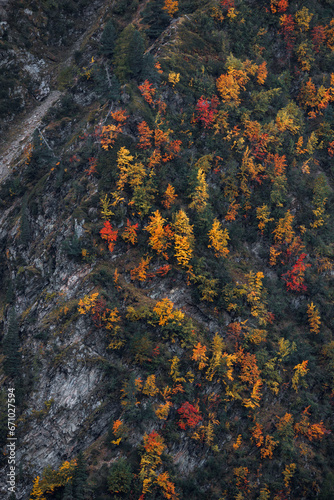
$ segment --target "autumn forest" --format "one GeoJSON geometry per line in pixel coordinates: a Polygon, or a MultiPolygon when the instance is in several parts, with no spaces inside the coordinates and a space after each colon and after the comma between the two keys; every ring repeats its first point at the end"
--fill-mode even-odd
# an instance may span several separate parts
{"type": "MultiPolygon", "coordinates": [[[[34,231],[47,194],[60,200],[56,210],[71,230],[61,242],[52,231],[42,244],[49,253],[57,243],[62,260],[83,277],[74,297],[67,297],[63,289],[37,293],[50,308],[33,340],[42,360],[54,339],[70,338],[78,324],[84,339],[99,338],[104,350],[88,361],[104,374],[100,383],[102,405],[81,428],[85,433],[104,410],[108,416],[108,429],[88,445],[39,471],[37,466],[28,473],[30,500],[122,500],[273,500],[332,499],[334,494],[333,406],[334,402],[333,278],[334,272],[334,1],[258,0],[122,0],[107,7],[103,19],[70,66],[60,71],[57,84],[65,96],[44,118],[43,136],[37,130],[12,175],[1,187],[1,205],[6,209],[20,199],[15,244],[25,260],[37,249],[34,231]],[[91,96],[86,105],[75,98],[78,93],[91,96]]],[[[33,308],[15,315],[15,293],[19,294],[21,271],[3,301],[9,324],[3,343],[3,373],[17,384],[20,399],[22,437],[28,417],[24,393],[39,389],[28,385],[24,373],[24,332],[33,322],[33,308]]],[[[56,371],[70,356],[70,340],[52,361],[56,371]]],[[[55,403],[50,399],[34,418],[45,419],[55,403]]],[[[49,15],[51,3],[45,1],[40,8],[49,15]]],[[[13,252],[6,249],[8,263],[13,252]]]]}

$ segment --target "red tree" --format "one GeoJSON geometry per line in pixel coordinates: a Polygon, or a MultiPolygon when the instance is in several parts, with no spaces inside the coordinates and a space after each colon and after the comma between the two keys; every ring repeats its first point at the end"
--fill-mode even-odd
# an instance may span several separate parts
{"type": "Polygon", "coordinates": [[[225,10],[230,10],[231,8],[235,8],[235,4],[234,0],[221,0],[221,2],[220,3],[224,11],[225,10]]]}
{"type": "Polygon", "coordinates": [[[184,430],[185,430],[187,426],[191,428],[194,428],[202,419],[201,415],[199,414],[199,410],[197,409],[192,405],[188,402],[186,402],[177,410],[180,415],[180,422],[178,422],[179,427],[184,430]]]}
{"type": "Polygon", "coordinates": [[[288,55],[288,57],[290,57],[294,46],[295,40],[295,36],[294,32],[295,22],[291,14],[289,15],[285,14],[281,16],[280,21],[281,27],[280,32],[283,36],[285,42],[288,55]]]}
{"type": "Polygon", "coordinates": [[[196,111],[197,115],[196,120],[197,122],[201,122],[204,126],[204,128],[211,128],[213,122],[217,114],[217,108],[219,101],[217,96],[213,96],[211,100],[209,100],[201,96],[197,103],[196,107],[196,111]]]}
{"type": "Polygon", "coordinates": [[[113,230],[111,225],[109,221],[105,221],[104,223],[104,227],[101,229],[100,233],[102,238],[106,240],[108,244],[108,248],[111,253],[114,249],[115,243],[117,239],[118,231],[119,230],[113,230]]]}
{"type": "Polygon", "coordinates": [[[155,94],[156,90],[151,83],[147,80],[145,80],[143,84],[138,87],[140,91],[144,98],[149,104],[154,105],[153,97],[155,94]]]}
{"type": "Polygon", "coordinates": [[[321,45],[325,42],[326,38],[326,34],[325,27],[320,25],[315,27],[314,27],[311,34],[312,38],[312,42],[316,53],[319,53],[321,45]]]}
{"type": "Polygon", "coordinates": [[[298,292],[305,291],[308,289],[304,283],[304,277],[306,268],[311,266],[303,262],[307,254],[302,253],[299,257],[296,263],[291,270],[286,273],[282,275],[282,278],[286,283],[287,290],[295,291],[298,292]]]}

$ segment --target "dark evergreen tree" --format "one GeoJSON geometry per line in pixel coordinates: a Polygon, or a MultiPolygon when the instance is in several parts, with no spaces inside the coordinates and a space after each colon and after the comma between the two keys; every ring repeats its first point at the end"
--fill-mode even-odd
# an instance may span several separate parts
{"type": "Polygon", "coordinates": [[[117,14],[118,15],[122,15],[127,14],[127,17],[131,17],[132,13],[136,12],[137,9],[139,4],[138,0],[117,0],[117,2],[114,2],[113,7],[113,13],[117,14]]]}
{"type": "Polygon", "coordinates": [[[146,35],[155,40],[166,28],[170,23],[171,19],[169,15],[162,9],[163,5],[162,0],[152,0],[148,2],[143,12],[143,25],[148,25],[149,27],[145,30],[146,35]]]}
{"type": "Polygon", "coordinates": [[[122,493],[126,494],[130,492],[133,475],[129,466],[125,459],[120,459],[115,463],[114,463],[110,469],[108,477],[108,488],[111,493],[122,493]]]}
{"type": "Polygon", "coordinates": [[[110,80],[111,82],[111,87],[109,91],[109,96],[111,100],[118,101],[120,98],[120,94],[121,88],[120,83],[116,75],[112,75],[110,80]]]}
{"type": "Polygon", "coordinates": [[[142,69],[141,78],[143,81],[147,79],[148,80],[152,83],[157,84],[159,84],[161,79],[159,74],[156,70],[154,66],[155,66],[155,61],[153,55],[150,53],[144,55],[143,60],[143,65],[142,69]]]}
{"type": "Polygon", "coordinates": [[[73,495],[73,490],[72,481],[70,480],[68,480],[65,486],[63,494],[62,500],[75,500],[74,496],[73,495]]]}
{"type": "Polygon", "coordinates": [[[106,25],[100,40],[101,45],[100,52],[104,55],[109,58],[112,58],[114,54],[115,45],[117,37],[117,34],[116,29],[112,21],[110,20],[109,20],[106,25]]]}
{"type": "Polygon", "coordinates": [[[139,31],[135,29],[133,25],[128,25],[123,31],[117,41],[114,59],[113,61],[115,66],[115,74],[122,83],[124,83],[130,78],[140,79],[143,68],[143,64],[145,47],[144,39],[139,31]]]}
{"type": "Polygon", "coordinates": [[[132,39],[135,29],[132,25],[128,25],[122,32],[117,41],[115,49],[115,54],[113,62],[115,67],[115,73],[121,83],[124,83],[131,75],[130,61],[129,59],[130,43],[132,39]]]}
{"type": "Polygon", "coordinates": [[[129,46],[129,65],[131,72],[131,76],[138,80],[141,75],[143,67],[143,59],[145,48],[144,40],[141,34],[138,30],[135,30],[132,36],[129,46]]]}
{"type": "Polygon", "coordinates": [[[21,355],[19,351],[20,342],[19,335],[19,330],[15,311],[13,307],[9,314],[9,318],[8,329],[7,333],[3,340],[3,351],[5,356],[4,365],[4,370],[5,374],[13,378],[19,378],[21,371],[21,355]]]}
{"type": "Polygon", "coordinates": [[[73,495],[76,500],[84,500],[85,497],[85,493],[87,489],[87,473],[86,462],[83,454],[81,450],[78,455],[77,462],[77,466],[74,473],[73,478],[73,495]]]}

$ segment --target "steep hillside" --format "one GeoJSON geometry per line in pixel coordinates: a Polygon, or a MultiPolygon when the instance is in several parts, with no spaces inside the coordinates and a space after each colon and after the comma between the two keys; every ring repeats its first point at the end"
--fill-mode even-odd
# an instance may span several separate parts
{"type": "MultiPolygon", "coordinates": [[[[124,0],[112,3],[28,1],[7,3],[1,49],[9,54],[2,62],[6,84],[0,98],[0,116],[6,140],[1,145],[0,229],[1,261],[0,318],[3,326],[0,376],[2,413],[0,428],[2,478],[7,476],[10,455],[7,414],[8,389],[15,387],[16,400],[15,499],[213,499],[332,499],[334,486],[333,451],[334,342],[332,335],[333,274],[334,38],[334,9],[331,1],[245,0],[124,0]],[[44,61],[34,87],[47,81],[47,91],[31,98],[25,71],[32,60],[44,61]]],[[[12,498],[6,479],[1,484],[4,497],[12,498]]]]}

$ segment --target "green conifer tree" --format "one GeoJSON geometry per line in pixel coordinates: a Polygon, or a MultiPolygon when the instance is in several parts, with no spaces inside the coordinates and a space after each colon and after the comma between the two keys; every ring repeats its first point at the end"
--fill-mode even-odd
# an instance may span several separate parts
{"type": "Polygon", "coordinates": [[[115,73],[122,84],[131,76],[131,72],[129,56],[130,50],[130,45],[135,29],[133,25],[128,25],[122,32],[119,37],[117,41],[114,53],[114,57],[113,61],[115,68],[115,73]]]}
{"type": "Polygon", "coordinates": [[[126,494],[129,493],[133,476],[129,465],[125,459],[120,459],[115,463],[114,463],[110,469],[108,477],[108,486],[111,493],[122,493],[126,494]]]}
{"type": "Polygon", "coordinates": [[[138,80],[141,75],[143,67],[143,59],[145,47],[144,40],[141,34],[138,30],[135,30],[132,36],[129,46],[129,65],[131,72],[131,76],[138,80]]]}
{"type": "Polygon", "coordinates": [[[68,480],[65,485],[62,500],[75,500],[74,496],[73,495],[73,490],[72,481],[70,480],[68,480]]]}
{"type": "Polygon", "coordinates": [[[157,84],[159,84],[161,80],[159,73],[156,70],[154,66],[155,66],[155,60],[152,54],[148,53],[143,56],[143,62],[142,67],[141,78],[144,82],[144,80],[148,80],[152,83],[157,84]]]}
{"type": "Polygon", "coordinates": [[[143,10],[143,25],[148,26],[146,30],[146,35],[152,39],[156,39],[166,28],[170,22],[170,18],[166,11],[162,9],[163,5],[163,1],[159,0],[152,0],[147,3],[145,8],[143,10]]]}
{"type": "Polygon", "coordinates": [[[120,99],[120,95],[121,87],[118,78],[117,79],[116,75],[112,75],[110,80],[111,82],[111,88],[109,91],[109,96],[111,100],[117,101],[120,99]]]}
{"type": "Polygon", "coordinates": [[[101,45],[100,52],[104,55],[109,58],[113,58],[114,52],[117,36],[116,28],[111,20],[109,20],[106,25],[100,40],[101,45]]]}
{"type": "Polygon", "coordinates": [[[76,500],[84,500],[85,496],[85,493],[87,489],[87,474],[86,461],[81,450],[78,455],[77,462],[77,466],[74,473],[73,480],[73,495],[76,500]]]}

